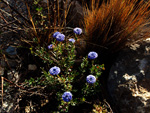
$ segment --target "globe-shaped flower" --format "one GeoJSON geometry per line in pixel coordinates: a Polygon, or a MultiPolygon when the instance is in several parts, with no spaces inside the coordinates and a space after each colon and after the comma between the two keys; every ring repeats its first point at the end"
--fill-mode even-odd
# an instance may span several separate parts
{"type": "Polygon", "coordinates": [[[51,44],[49,46],[48,44],[48,49],[53,49],[53,46],[55,45],[51,44]]]}
{"type": "Polygon", "coordinates": [[[64,41],[65,39],[65,35],[63,34],[58,34],[56,37],[57,41],[64,41]]]}
{"type": "Polygon", "coordinates": [[[71,38],[70,37],[69,42],[70,42],[74,43],[75,41],[75,39],[71,38]]]}
{"type": "Polygon", "coordinates": [[[58,34],[62,34],[61,33],[57,31],[57,33],[56,31],[53,35],[53,36],[55,39],[58,34]]]}
{"type": "Polygon", "coordinates": [[[66,102],[68,102],[72,100],[72,93],[68,91],[66,92],[64,92],[63,96],[62,94],[62,99],[66,102]]]}
{"type": "Polygon", "coordinates": [[[92,51],[93,52],[89,52],[88,57],[90,59],[94,59],[98,57],[98,54],[96,52],[92,51]]]}
{"type": "Polygon", "coordinates": [[[51,75],[58,75],[60,72],[60,68],[56,66],[55,66],[51,68],[50,69],[49,71],[51,75]]]}
{"type": "Polygon", "coordinates": [[[82,29],[77,27],[73,29],[74,33],[78,35],[80,35],[82,33],[82,29]]]}
{"type": "Polygon", "coordinates": [[[95,83],[96,81],[96,77],[92,75],[88,75],[86,78],[86,81],[91,84],[95,83]]]}

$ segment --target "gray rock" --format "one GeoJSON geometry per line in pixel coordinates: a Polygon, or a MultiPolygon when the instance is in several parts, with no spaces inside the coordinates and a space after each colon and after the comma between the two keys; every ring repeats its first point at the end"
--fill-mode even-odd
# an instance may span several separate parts
{"type": "Polygon", "coordinates": [[[149,47],[150,47],[150,42],[146,41],[141,44],[142,45],[137,47],[132,47],[132,51],[131,49],[127,49],[120,53],[120,54],[116,61],[111,68],[108,80],[108,87],[109,93],[111,96],[116,107],[119,108],[121,113],[150,113],[150,54],[146,54],[144,53],[148,53],[146,48],[149,47]]]}
{"type": "Polygon", "coordinates": [[[28,66],[28,70],[33,71],[35,71],[37,68],[38,67],[34,64],[29,64],[28,66]]]}

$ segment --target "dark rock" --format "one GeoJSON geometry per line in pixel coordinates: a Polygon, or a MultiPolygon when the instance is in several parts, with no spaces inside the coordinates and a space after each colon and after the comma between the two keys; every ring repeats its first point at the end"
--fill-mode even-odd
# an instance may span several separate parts
{"type": "Polygon", "coordinates": [[[11,67],[12,68],[17,66],[19,62],[18,62],[14,59],[8,59],[8,57],[6,62],[4,59],[1,59],[0,64],[2,67],[8,67],[8,68],[11,67]],[[8,66],[8,65],[9,65],[10,66],[8,66]]]}
{"type": "Polygon", "coordinates": [[[113,102],[117,109],[119,108],[121,112],[122,113],[149,113],[150,111],[150,65],[150,56],[149,52],[150,42],[146,41],[142,43],[141,46],[133,45],[132,44],[131,49],[127,49],[120,53],[120,54],[116,61],[111,68],[108,80],[108,87],[109,93],[111,96],[113,100],[113,102]]]}
{"type": "Polygon", "coordinates": [[[6,49],[6,53],[10,55],[17,55],[17,52],[15,47],[10,46],[6,49]]]}
{"type": "Polygon", "coordinates": [[[82,17],[84,17],[83,14],[83,9],[82,5],[79,5],[81,4],[77,1],[73,1],[70,3],[70,7],[67,17],[67,23],[68,21],[67,26],[72,27],[83,27],[82,23],[84,18],[82,17]]]}

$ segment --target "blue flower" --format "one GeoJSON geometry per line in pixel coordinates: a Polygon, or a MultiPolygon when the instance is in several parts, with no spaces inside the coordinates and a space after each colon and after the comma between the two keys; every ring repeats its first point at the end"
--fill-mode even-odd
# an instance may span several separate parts
{"type": "Polygon", "coordinates": [[[86,81],[91,84],[95,83],[96,81],[96,77],[92,75],[88,75],[86,78],[86,81]]]}
{"type": "Polygon", "coordinates": [[[80,35],[82,33],[82,29],[77,27],[73,29],[74,33],[78,35],[80,35]]]}
{"type": "Polygon", "coordinates": [[[65,39],[65,35],[60,33],[60,35],[59,33],[56,37],[57,41],[64,41],[65,39]]]}
{"type": "Polygon", "coordinates": [[[75,42],[75,39],[71,38],[68,40],[73,43],[75,42]]]}
{"type": "Polygon", "coordinates": [[[90,59],[94,59],[98,57],[98,54],[96,52],[92,51],[93,52],[89,52],[88,57],[90,59]]]}
{"type": "Polygon", "coordinates": [[[63,96],[62,94],[62,99],[66,102],[68,102],[72,100],[72,93],[68,91],[66,92],[64,92],[63,96]]]}
{"type": "Polygon", "coordinates": [[[56,66],[55,66],[51,68],[50,69],[49,71],[51,75],[58,75],[60,72],[60,68],[56,66]]]}
{"type": "Polygon", "coordinates": [[[58,34],[62,34],[61,33],[57,31],[57,33],[56,31],[53,35],[53,36],[55,39],[58,34]]]}
{"type": "Polygon", "coordinates": [[[53,46],[55,45],[51,44],[48,46],[48,49],[53,49],[53,46]]]}

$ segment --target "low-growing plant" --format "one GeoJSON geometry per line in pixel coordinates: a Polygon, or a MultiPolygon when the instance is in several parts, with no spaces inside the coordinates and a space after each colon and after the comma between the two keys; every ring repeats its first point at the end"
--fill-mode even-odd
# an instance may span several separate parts
{"type": "Polygon", "coordinates": [[[54,92],[57,96],[55,99],[58,101],[59,105],[57,106],[57,110],[63,112],[68,112],[69,108],[69,106],[75,106],[88,101],[89,99],[88,98],[93,96],[99,92],[100,92],[100,87],[99,78],[101,74],[104,69],[104,65],[99,65],[101,64],[96,63],[98,55],[95,51],[89,52],[88,56],[85,57],[84,56],[80,65],[76,65],[75,43],[75,42],[79,33],[80,35],[82,31],[78,32],[73,31],[76,33],[76,38],[68,38],[63,34],[59,32],[55,32],[53,35],[54,41],[44,47],[40,47],[40,45],[34,48],[32,46],[30,49],[32,54],[41,58],[45,65],[44,67],[41,67],[42,73],[41,77],[35,79],[31,78],[30,80],[26,80],[26,83],[30,86],[37,86],[35,85],[46,86],[49,90],[49,92],[54,92]]]}
{"type": "MultiPolygon", "coordinates": [[[[24,16],[23,14],[19,13],[19,11],[12,7],[12,5],[8,2],[4,0],[0,0],[9,6],[20,18],[18,19],[12,15],[12,18],[16,20],[5,25],[7,26],[10,24],[17,26],[17,29],[11,28],[14,31],[20,30],[24,31],[21,36],[26,43],[30,44],[30,49],[32,54],[39,57],[43,62],[45,66],[41,66],[42,73],[40,77],[31,77],[27,80],[25,86],[21,89],[28,89],[24,92],[35,94],[38,94],[33,91],[28,90],[31,86],[34,90],[37,89],[43,93],[41,90],[44,86],[46,92],[50,92],[45,95],[47,95],[51,92],[54,96],[57,103],[58,101],[57,111],[66,112],[68,111],[70,106],[74,106],[78,105],[82,103],[88,103],[92,102],[92,98],[98,93],[100,92],[100,87],[99,78],[101,74],[104,69],[104,65],[99,65],[96,59],[99,55],[95,52],[90,52],[87,57],[83,57],[81,64],[76,63],[76,55],[75,48],[76,50],[75,44],[78,40],[78,35],[82,34],[82,29],[77,27],[78,28],[71,29],[75,32],[75,37],[69,35],[65,35],[68,33],[67,28],[67,24],[66,20],[70,5],[68,0],[62,0],[62,5],[60,6],[59,0],[55,0],[53,1],[47,0],[46,7],[41,6],[43,0],[24,1],[27,8],[27,15],[24,16]],[[23,21],[19,22],[21,17],[23,21]],[[54,32],[57,30],[58,32],[54,32]],[[39,86],[41,87],[34,87],[39,86]]],[[[22,96],[19,97],[22,98],[22,96]]],[[[22,93],[25,94],[27,93],[22,93]]]]}

